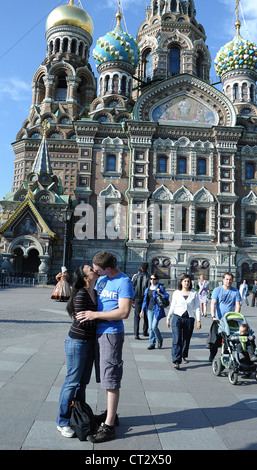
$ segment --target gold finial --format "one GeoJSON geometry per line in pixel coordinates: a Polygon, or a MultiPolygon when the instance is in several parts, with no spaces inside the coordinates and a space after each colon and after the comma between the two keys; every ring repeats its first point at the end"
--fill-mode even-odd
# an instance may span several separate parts
{"type": "Polygon", "coordinates": [[[43,135],[46,139],[46,134],[47,130],[50,126],[50,125],[47,119],[45,119],[42,124],[43,131],[43,135]]]}
{"type": "Polygon", "coordinates": [[[75,5],[75,1],[74,0],[70,0],[69,5],[74,6],[75,5]]]}
{"type": "Polygon", "coordinates": [[[120,8],[120,0],[118,3],[118,10],[116,15],[117,23],[116,27],[121,27],[121,22],[122,16],[120,8]]]}
{"type": "Polygon", "coordinates": [[[235,25],[237,33],[237,35],[240,35],[241,21],[240,23],[239,16],[239,8],[240,0],[236,0],[236,6],[235,10],[236,14],[236,21],[235,25]]]}

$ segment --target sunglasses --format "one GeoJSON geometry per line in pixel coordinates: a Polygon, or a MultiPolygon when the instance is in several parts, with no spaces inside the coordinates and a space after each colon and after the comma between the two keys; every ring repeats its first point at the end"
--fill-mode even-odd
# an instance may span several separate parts
{"type": "MultiPolygon", "coordinates": [[[[79,267],[80,273],[82,277],[87,277],[85,274],[83,268],[84,270],[84,265],[83,265],[79,267]]],[[[95,272],[93,268],[91,266],[90,268],[90,272],[95,272]]]]}
{"type": "Polygon", "coordinates": [[[156,278],[155,277],[151,277],[150,280],[156,280],[156,278]]]}

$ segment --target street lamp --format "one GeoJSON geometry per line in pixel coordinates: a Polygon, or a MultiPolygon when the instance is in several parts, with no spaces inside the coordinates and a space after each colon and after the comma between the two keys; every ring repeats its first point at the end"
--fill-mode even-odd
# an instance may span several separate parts
{"type": "Polygon", "coordinates": [[[228,252],[228,271],[230,274],[231,270],[231,250],[232,246],[231,245],[231,240],[229,236],[228,252]]]}
{"type": "Polygon", "coordinates": [[[64,235],[63,254],[63,266],[67,265],[66,264],[66,260],[67,242],[68,224],[68,223],[71,219],[72,215],[72,210],[67,205],[63,213],[64,227],[64,235]]]}

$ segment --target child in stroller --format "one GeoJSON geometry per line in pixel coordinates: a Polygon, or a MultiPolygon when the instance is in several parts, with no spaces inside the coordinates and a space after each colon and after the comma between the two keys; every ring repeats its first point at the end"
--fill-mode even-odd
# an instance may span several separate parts
{"type": "Polygon", "coordinates": [[[239,330],[232,334],[229,338],[236,347],[238,354],[240,360],[244,360],[247,356],[247,352],[252,362],[256,362],[257,361],[257,357],[255,353],[256,348],[254,339],[255,339],[254,335],[253,334],[249,334],[249,328],[247,323],[243,323],[239,326],[239,330]]]}
{"type": "Polygon", "coordinates": [[[254,335],[245,318],[242,314],[235,312],[229,312],[223,316],[219,323],[218,332],[222,339],[221,356],[220,358],[214,358],[212,365],[213,373],[218,376],[226,368],[229,370],[228,375],[229,380],[234,386],[237,382],[239,372],[243,372],[246,377],[250,377],[253,371],[257,381],[256,366],[257,357],[255,354],[255,348],[254,335]]]}

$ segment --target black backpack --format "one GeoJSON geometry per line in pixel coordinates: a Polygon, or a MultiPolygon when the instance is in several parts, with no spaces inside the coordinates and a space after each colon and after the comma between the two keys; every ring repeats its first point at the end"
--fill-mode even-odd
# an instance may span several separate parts
{"type": "Polygon", "coordinates": [[[85,441],[89,435],[93,435],[96,433],[98,426],[96,419],[90,406],[86,403],[76,400],[74,400],[71,405],[70,427],[75,431],[76,435],[80,441],[85,441]]]}

